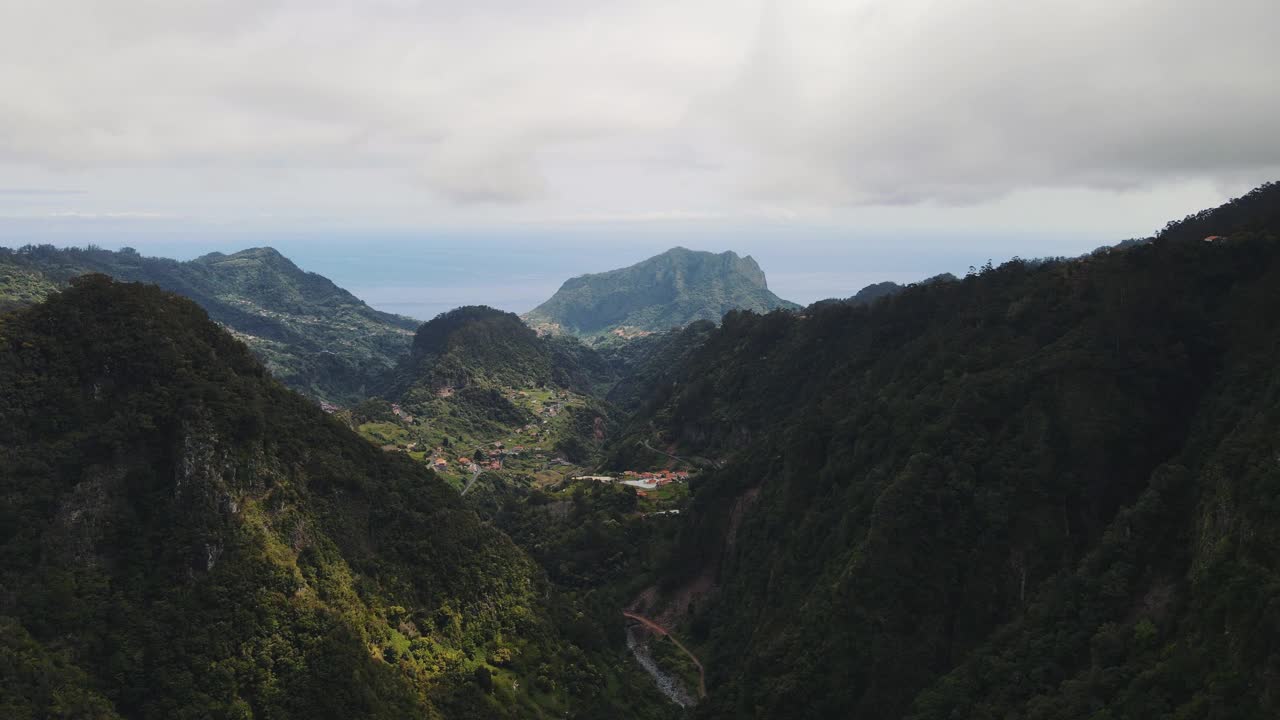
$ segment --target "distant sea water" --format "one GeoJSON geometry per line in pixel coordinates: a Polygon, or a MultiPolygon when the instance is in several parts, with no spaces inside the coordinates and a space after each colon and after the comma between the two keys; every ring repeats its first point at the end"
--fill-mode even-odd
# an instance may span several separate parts
{"type": "Polygon", "coordinates": [[[804,305],[825,298],[850,296],[866,285],[886,280],[908,283],[948,271],[962,276],[970,265],[979,266],[990,259],[998,263],[1015,255],[1026,257],[1081,254],[1104,243],[1096,237],[1062,236],[927,234],[862,234],[855,236],[822,229],[750,228],[712,233],[532,232],[506,234],[305,233],[235,234],[176,240],[153,235],[123,239],[109,237],[56,242],[61,245],[94,242],[109,249],[130,245],[144,254],[189,259],[212,251],[231,252],[249,247],[273,246],[305,270],[322,274],[378,309],[425,320],[460,305],[483,304],[518,313],[528,311],[552,295],[569,277],[628,266],[675,246],[718,252],[729,250],[754,257],[765,272],[771,289],[782,297],[804,305]]]}

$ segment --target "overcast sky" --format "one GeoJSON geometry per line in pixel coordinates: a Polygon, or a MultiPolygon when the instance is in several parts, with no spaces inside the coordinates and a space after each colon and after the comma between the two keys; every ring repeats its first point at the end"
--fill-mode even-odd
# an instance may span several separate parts
{"type": "Polygon", "coordinates": [[[850,233],[1051,232],[1115,239],[1150,234],[1161,224],[1280,176],[1279,2],[1275,0],[479,0],[359,0],[8,0],[0,3],[0,243],[53,235],[82,242],[114,232],[168,240],[243,233],[486,231],[511,237],[588,228],[604,243],[621,227],[645,227],[649,237],[680,229],[731,236],[742,227],[784,227],[802,245],[809,229],[850,233]]]}

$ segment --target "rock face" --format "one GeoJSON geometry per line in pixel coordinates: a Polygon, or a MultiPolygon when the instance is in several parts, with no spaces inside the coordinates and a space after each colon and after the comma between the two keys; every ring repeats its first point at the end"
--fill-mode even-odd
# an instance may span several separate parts
{"type": "Polygon", "coordinates": [[[624,339],[645,333],[685,326],[700,319],[719,322],[726,312],[737,309],[763,313],[778,309],[797,309],[796,305],[780,298],[768,289],[765,275],[753,258],[739,256],[732,252],[716,254],[678,247],[632,266],[603,273],[578,276],[567,281],[554,296],[524,316],[525,321],[541,332],[570,334],[586,337],[613,334],[624,339]]]}

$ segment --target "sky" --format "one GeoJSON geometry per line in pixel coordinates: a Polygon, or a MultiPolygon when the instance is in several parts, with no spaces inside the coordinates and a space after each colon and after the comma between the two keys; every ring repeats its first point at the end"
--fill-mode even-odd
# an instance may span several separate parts
{"type": "Polygon", "coordinates": [[[571,275],[624,265],[677,244],[756,256],[779,294],[801,302],[851,293],[871,281],[916,279],[1004,257],[1072,254],[1157,230],[1165,223],[1280,177],[1280,92],[1276,92],[1280,4],[1272,0],[632,0],[360,0],[11,0],[0,4],[0,243],[97,244],[185,258],[211,251],[270,244],[383,307],[399,304],[412,314],[488,297],[507,309],[526,310],[571,275]]]}

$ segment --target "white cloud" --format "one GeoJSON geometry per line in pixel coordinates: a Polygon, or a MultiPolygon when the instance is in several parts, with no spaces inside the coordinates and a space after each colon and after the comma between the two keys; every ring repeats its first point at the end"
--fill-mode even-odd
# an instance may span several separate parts
{"type": "Polygon", "coordinates": [[[727,125],[731,117],[757,162],[750,188],[766,197],[791,197],[823,203],[892,204],[930,200],[964,204],[1021,189],[1049,187],[1135,188],[1163,182],[1211,177],[1249,183],[1280,169],[1280,145],[1271,129],[1280,123],[1280,94],[1274,93],[1274,67],[1280,67],[1280,44],[1273,42],[1273,28],[1280,26],[1280,4],[1269,0],[1086,0],[1074,2],[966,0],[907,2],[865,4],[856,13],[780,13],[763,24],[754,52],[734,87],[709,108],[727,125]]]}
{"type": "Polygon", "coordinates": [[[917,0],[746,2],[715,0],[477,2],[284,0],[45,0],[0,4],[0,186],[83,186],[97,205],[79,212],[105,214],[142,203],[173,214],[231,216],[338,214],[417,221],[451,214],[463,222],[526,217],[700,218],[768,215],[760,206],[784,208],[787,217],[867,205],[987,203],[1008,193],[1049,188],[1144,189],[1172,183],[1221,182],[1236,190],[1280,169],[1280,93],[1275,92],[1274,68],[1280,67],[1280,4],[1270,0],[917,0]]]}

